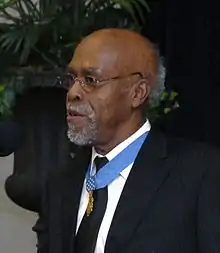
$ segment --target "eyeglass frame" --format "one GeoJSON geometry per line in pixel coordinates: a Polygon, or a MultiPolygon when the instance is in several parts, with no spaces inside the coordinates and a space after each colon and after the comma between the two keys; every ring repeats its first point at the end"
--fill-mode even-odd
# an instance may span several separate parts
{"type": "MultiPolygon", "coordinates": [[[[99,80],[90,76],[88,77],[94,79],[93,81],[93,85],[92,83],[88,84],[88,81],[86,84],[86,81],[77,77],[76,76],[76,75],[70,72],[69,72],[65,74],[65,76],[69,76],[72,78],[72,82],[73,84],[69,87],[72,87],[78,82],[82,89],[88,92],[94,90],[95,88],[104,86],[106,84],[100,85],[100,84],[104,82],[106,82],[118,80],[131,77],[131,76],[138,75],[142,78],[140,79],[146,79],[146,76],[144,75],[140,72],[134,72],[126,76],[119,76],[103,79],[99,80]],[[86,87],[89,87],[89,89],[86,89],[86,87]]],[[[59,84],[62,86],[61,76],[57,76],[57,82],[59,79],[59,84]]],[[[68,90],[70,90],[70,89],[68,86],[68,90]]]]}

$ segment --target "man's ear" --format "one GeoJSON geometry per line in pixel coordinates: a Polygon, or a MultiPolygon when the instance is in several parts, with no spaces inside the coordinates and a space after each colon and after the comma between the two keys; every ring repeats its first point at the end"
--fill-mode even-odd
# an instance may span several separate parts
{"type": "Polygon", "coordinates": [[[147,79],[142,79],[133,85],[131,102],[131,106],[134,108],[136,108],[143,104],[147,99],[150,93],[151,89],[151,88],[147,79]]]}

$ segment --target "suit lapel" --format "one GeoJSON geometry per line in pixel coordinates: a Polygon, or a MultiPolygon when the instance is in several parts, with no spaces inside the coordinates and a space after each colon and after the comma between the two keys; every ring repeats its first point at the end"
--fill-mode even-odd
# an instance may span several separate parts
{"type": "Polygon", "coordinates": [[[64,178],[62,188],[62,206],[61,208],[62,218],[63,252],[73,252],[73,250],[71,249],[74,242],[75,232],[77,219],[78,211],[83,183],[85,178],[85,174],[90,162],[91,157],[91,153],[90,149],[86,148],[80,148],[76,152],[71,154],[69,160],[67,171],[64,178]]]}
{"type": "Polygon", "coordinates": [[[169,175],[170,168],[172,167],[173,161],[167,157],[167,142],[164,136],[160,133],[156,133],[152,130],[149,134],[138,155],[127,180],[118,204],[109,232],[106,243],[105,253],[119,252],[123,252],[123,249],[126,244],[131,238],[134,231],[142,217],[147,215],[147,210],[150,206],[151,201],[156,195],[158,190],[169,175]]]}

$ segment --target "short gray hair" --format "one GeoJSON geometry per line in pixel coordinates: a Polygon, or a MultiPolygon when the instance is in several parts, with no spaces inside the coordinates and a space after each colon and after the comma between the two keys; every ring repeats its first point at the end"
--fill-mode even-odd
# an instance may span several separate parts
{"type": "Polygon", "coordinates": [[[158,54],[158,68],[157,72],[156,83],[153,89],[154,90],[151,90],[148,100],[150,108],[151,107],[153,107],[157,105],[158,104],[161,93],[165,90],[165,82],[166,70],[164,65],[164,61],[162,57],[159,56],[159,52],[158,54]]]}

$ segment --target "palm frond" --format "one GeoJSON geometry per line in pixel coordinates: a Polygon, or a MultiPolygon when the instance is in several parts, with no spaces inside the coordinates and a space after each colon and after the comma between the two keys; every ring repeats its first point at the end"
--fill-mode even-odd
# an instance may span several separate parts
{"type": "Polygon", "coordinates": [[[55,62],[61,65],[68,61],[77,42],[89,33],[95,30],[108,27],[116,27],[127,28],[135,30],[139,30],[146,19],[146,15],[150,10],[146,0],[57,0],[40,0],[36,3],[33,3],[32,0],[11,0],[4,3],[4,5],[0,5],[0,17],[3,17],[8,23],[7,29],[4,28],[0,34],[0,51],[5,50],[19,55],[19,64],[27,64],[30,60],[32,56],[38,59],[44,63],[50,65],[55,62]],[[13,11],[16,15],[11,14],[9,9],[13,11]]]}

